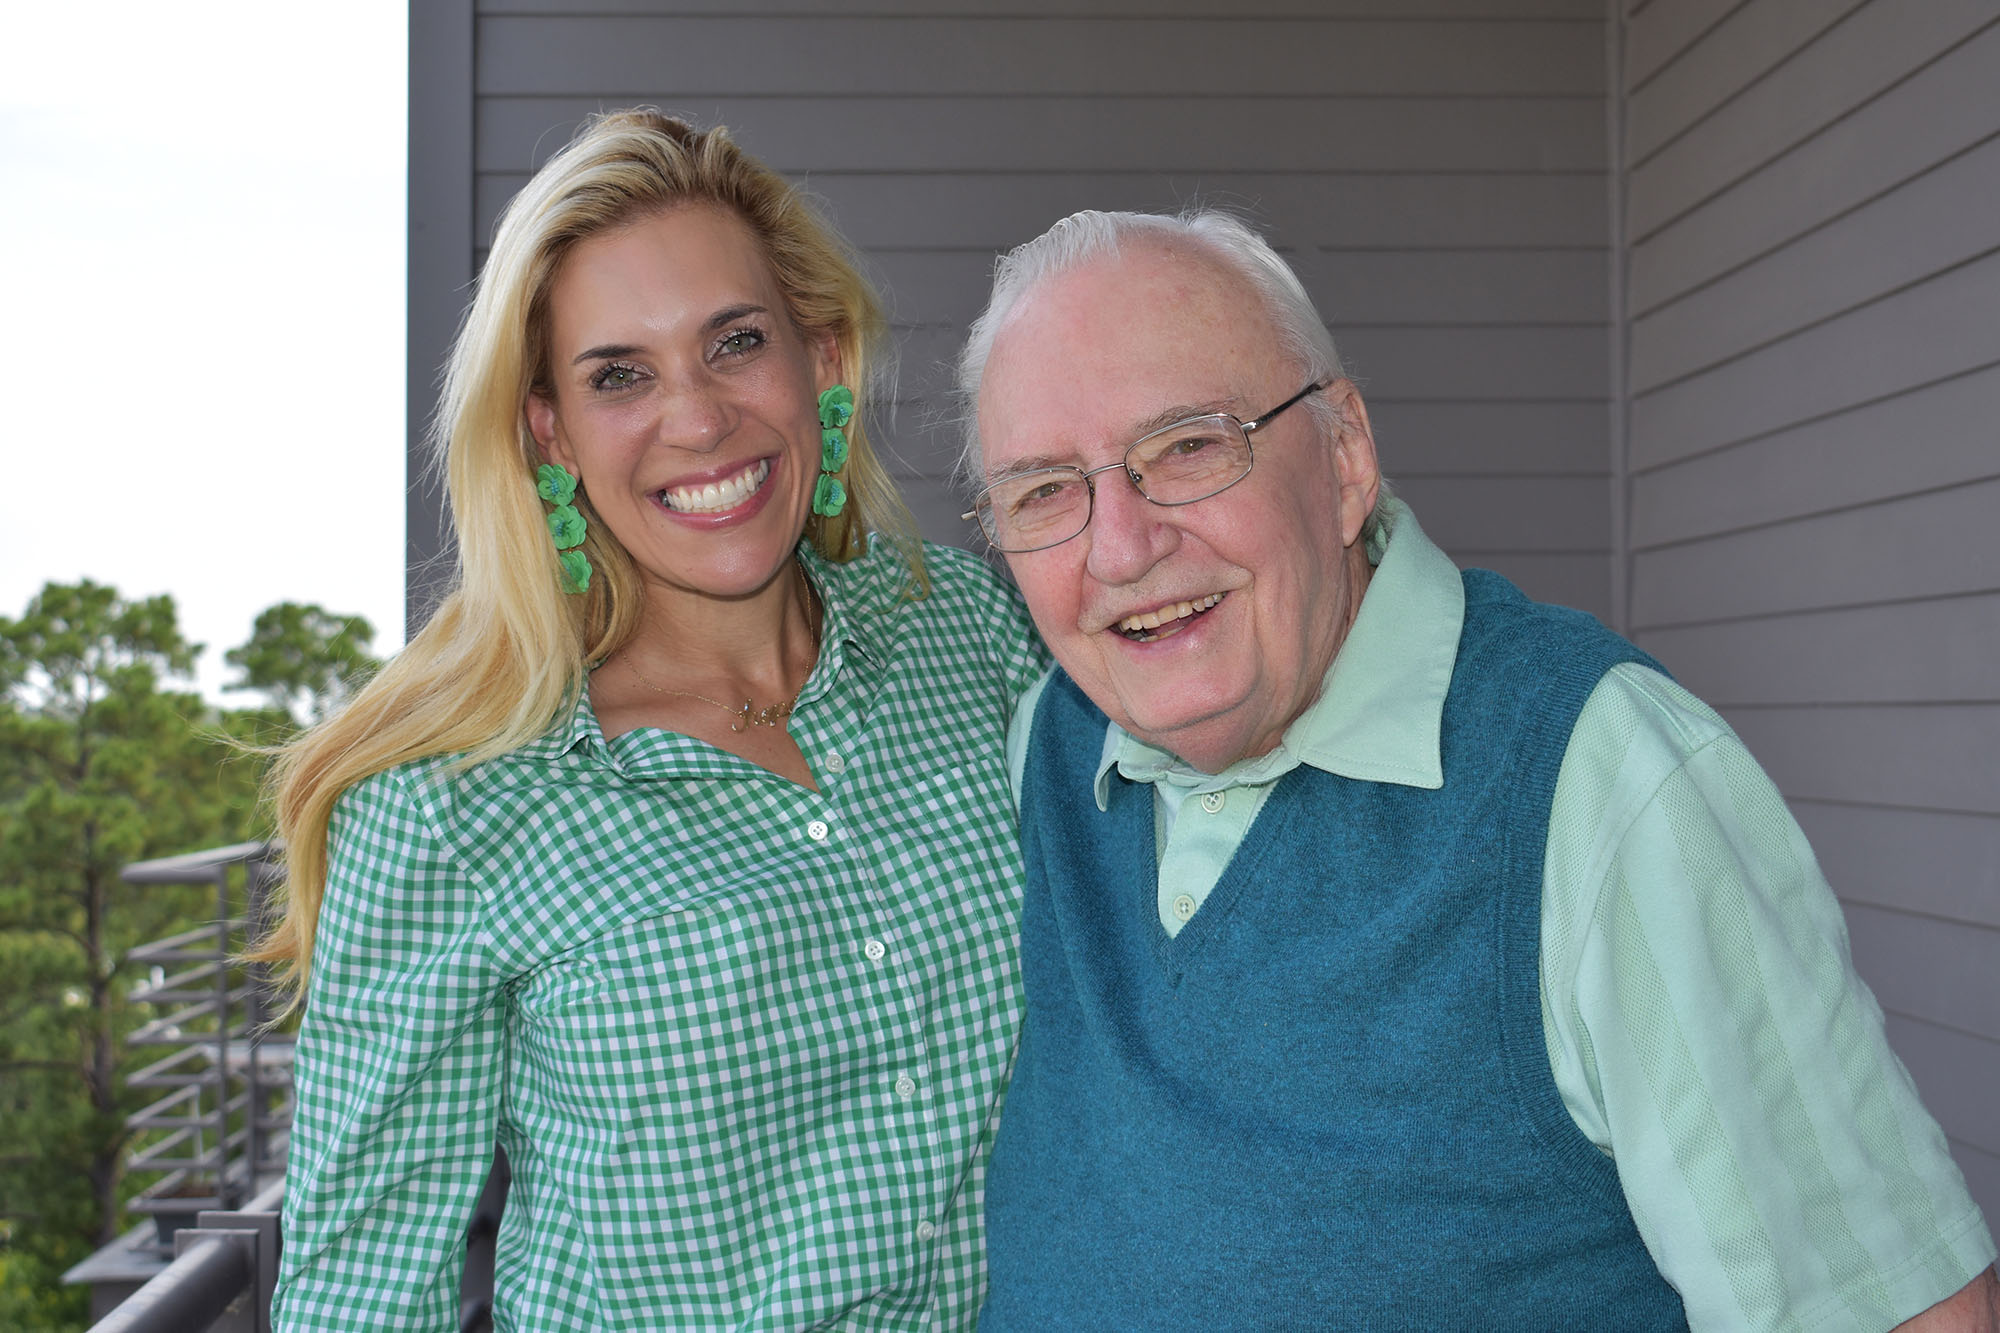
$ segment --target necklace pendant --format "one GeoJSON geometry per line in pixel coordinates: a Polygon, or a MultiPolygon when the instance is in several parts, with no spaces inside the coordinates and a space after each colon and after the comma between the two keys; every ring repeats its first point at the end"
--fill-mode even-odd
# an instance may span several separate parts
{"type": "Polygon", "coordinates": [[[742,732],[753,722],[752,711],[752,701],[747,699],[737,713],[736,719],[732,724],[731,732],[742,732]]]}

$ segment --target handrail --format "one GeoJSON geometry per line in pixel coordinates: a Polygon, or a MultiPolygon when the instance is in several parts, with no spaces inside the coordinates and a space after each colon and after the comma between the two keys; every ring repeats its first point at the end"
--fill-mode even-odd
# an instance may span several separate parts
{"type": "Polygon", "coordinates": [[[92,1327],[89,1333],[187,1333],[191,1330],[223,1329],[270,1333],[269,1309],[275,1286],[280,1240],[279,1214],[284,1188],[281,1180],[264,1189],[241,1210],[205,1210],[198,1216],[198,1225],[176,1234],[176,1259],[92,1327]]]}
{"type": "Polygon", "coordinates": [[[208,1237],[187,1248],[168,1266],[96,1324],[90,1333],[183,1333],[210,1328],[250,1286],[254,1263],[234,1237],[208,1237]]]}

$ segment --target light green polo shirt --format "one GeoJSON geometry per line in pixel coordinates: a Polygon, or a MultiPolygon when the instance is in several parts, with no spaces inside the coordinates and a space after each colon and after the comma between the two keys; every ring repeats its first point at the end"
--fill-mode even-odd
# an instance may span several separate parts
{"type": "MultiPolygon", "coordinates": [[[[1839,907],[1781,796],[1720,716],[1658,672],[1631,663],[1614,668],[1592,693],[1573,732],[1554,793],[1545,861],[1541,990],[1545,1036],[1555,1082],[1578,1128],[1614,1161],[1640,1233],[1698,1329],[1883,1329],[1954,1293],[1994,1259],[1995,1246],[1908,1074],[1887,1046],[1879,1007],[1853,970],[1839,907]]],[[[1367,594],[1318,697],[1270,753],[1206,775],[1109,724],[1095,788],[1100,809],[1114,777],[1155,787],[1160,923],[1170,936],[1202,906],[1278,779],[1302,763],[1345,777],[1435,789],[1443,784],[1438,734],[1465,610],[1459,572],[1400,502],[1391,502],[1367,594]]],[[[1042,681],[1021,701],[1010,738],[1010,767],[1017,792],[1042,681]]]]}

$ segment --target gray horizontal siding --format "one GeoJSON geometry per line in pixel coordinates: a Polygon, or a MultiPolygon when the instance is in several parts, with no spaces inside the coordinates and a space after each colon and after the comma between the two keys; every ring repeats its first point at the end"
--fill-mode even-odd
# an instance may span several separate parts
{"type": "Polygon", "coordinates": [[[2000,931],[2000,817],[1959,812],[1914,810],[1905,805],[1877,806],[1794,798],[1792,808],[1841,899],[2000,931]]]}
{"type": "Polygon", "coordinates": [[[1598,22],[1463,22],[1446,25],[1375,21],[1126,20],[1093,18],[787,17],[494,17],[481,25],[480,84],[484,96],[603,96],[670,88],[680,97],[726,96],[744,88],[785,89],[790,96],[943,97],[1001,96],[1016,102],[1053,96],[1148,97],[1171,91],[1177,100],[1201,101],[1234,95],[1323,97],[1329,89],[1327,61],[1338,58],[1341,96],[1602,96],[1602,28],[1598,22]],[[1196,69],[1175,69],[1195,51],[1202,57],[1196,69]]]}
{"type": "MultiPolygon", "coordinates": [[[[1708,113],[1630,169],[1628,202],[1631,236],[1637,240],[1816,133],[1866,99],[1884,91],[1995,19],[1991,0],[1871,0],[1794,51],[1727,104],[1727,114],[1708,113]]],[[[1665,107],[1658,127],[1640,118],[1636,96],[1630,108],[1633,141],[1664,135],[1699,107],[1665,107]]],[[[1830,6],[1790,0],[1760,0],[1746,12],[1797,8],[1808,12],[1773,35],[1798,36],[1812,31],[1816,13],[1830,6]]],[[[1721,63],[1734,55],[1719,28],[1681,57],[1698,68],[1721,63]]]]}
{"type": "Polygon", "coordinates": [[[1931,1099],[1930,1107],[1948,1136],[1969,1140],[1981,1134],[1994,1106],[2000,1106],[2000,1063],[1986,1059],[1986,1047],[1978,1036],[1912,1017],[1893,1015],[1887,1021],[1891,1039],[1917,1083],[1949,1090],[1943,1095],[1931,1099]]]}
{"type": "MultiPolygon", "coordinates": [[[[1989,1043],[2000,1041],[2000,969],[1993,966],[2000,933],[1974,929],[1913,914],[1851,904],[1846,912],[1857,969],[1870,978],[1877,997],[1887,1012],[1956,1030],[1989,1043]]],[[[1991,1063],[1990,1044],[1968,1048],[1986,1054],[1986,1059],[1973,1059],[1974,1068],[1991,1063]]],[[[1975,1093],[1990,1075],[1982,1067],[1971,1091],[1975,1093]]],[[[1964,1126],[1967,1137],[1979,1141],[1980,1127],[1964,1126]]],[[[1963,1094],[1956,1091],[1941,1100],[1954,1104],[1963,1094]]]]}
{"type": "Polygon", "coordinates": [[[2000,481],[1987,481],[1638,553],[1633,558],[1632,613],[1636,630],[1838,607],[2000,590],[2000,481]]]}
{"type": "Polygon", "coordinates": [[[1770,0],[1733,8],[1674,55],[1680,57],[1656,69],[1654,76],[1632,83],[1626,112],[1633,130],[1628,145],[1628,166],[1637,168],[1724,103],[1752,91],[1771,71],[1859,6],[1863,0],[1770,0]]]}
{"type": "Polygon", "coordinates": [[[1924,705],[1777,707],[1734,707],[1724,714],[1785,793],[1803,799],[1986,815],[2000,814],[2000,703],[1940,704],[1924,705]]]}
{"type": "Polygon", "coordinates": [[[1722,191],[1687,207],[1672,223],[1643,238],[1632,238],[1630,257],[1631,308],[1640,314],[1824,224],[1992,136],[1992,83],[2000,63],[2000,31],[1989,27],[1867,102],[1855,106],[1815,134],[1722,191]]]}
{"type": "Polygon", "coordinates": [[[1606,404],[1595,401],[1564,402],[1480,400],[1449,402],[1374,394],[1367,400],[1382,466],[1396,479],[1420,475],[1501,477],[1526,474],[1561,476],[1602,476],[1606,420],[1606,404]]]}
{"type": "Polygon", "coordinates": [[[984,96],[913,99],[875,96],[824,98],[768,94],[721,97],[676,96],[641,88],[624,97],[482,97],[478,111],[478,169],[525,170],[555,151],[589,114],[604,107],[646,100],[706,122],[725,122],[765,160],[782,171],[1144,171],[1163,174],[1215,171],[1589,171],[1601,168],[1605,150],[1598,98],[1188,97],[1164,94],[1109,98],[1062,96],[1026,99],[984,96]]]}
{"type": "Polygon", "coordinates": [[[1699,374],[1633,395],[1632,462],[1640,470],[1854,408],[1930,383],[2000,363],[2000,253],[1993,253],[1909,286],[1868,305],[1802,329],[1699,374]]]}
{"type": "Polygon", "coordinates": [[[2000,250],[2000,134],[1882,196],[1705,285],[1637,317],[1632,327],[1631,381],[1638,392],[1687,377],[1811,325],[1865,305],[1941,271],[2000,250]],[[1911,234],[1927,237],[1921,250],[1904,243],[1911,234]]]}
{"type": "Polygon", "coordinates": [[[1623,33],[1624,73],[1623,88],[1628,99],[1644,88],[1678,55],[1744,4],[1745,0],[1678,0],[1674,3],[1629,5],[1623,33]]]}
{"type": "Polygon", "coordinates": [[[1939,702],[2000,702],[2000,672],[1991,655],[1991,645],[2000,639],[2000,593],[1982,592],[1971,595],[1892,601],[1783,615],[1764,615],[1645,632],[1646,643],[1687,684],[1715,706],[1830,704],[1921,704],[1939,702]]]}
{"type": "Polygon", "coordinates": [[[1632,543],[1642,551],[2000,476],[2000,444],[1996,444],[1995,416],[2000,413],[2000,366],[1991,366],[1872,401],[1850,410],[1645,471],[1632,515],[1632,543]]]}
{"type": "MultiPolygon", "coordinates": [[[[1576,19],[1597,22],[1603,20],[1602,0],[1090,0],[1086,3],[1069,0],[865,0],[868,14],[922,16],[995,16],[1029,18],[1119,17],[1143,22],[1167,18],[1231,18],[1241,21],[1277,18],[1500,19],[1576,19]]],[[[531,14],[585,17],[611,15],[741,16],[751,14],[797,15],[808,6],[803,0],[480,0],[478,8],[484,14],[531,14]]]]}
{"type": "Polygon", "coordinates": [[[1990,0],[1700,0],[1688,7],[1652,4],[1632,17],[1626,46],[1627,264],[1629,603],[1636,638],[1728,717],[1786,794],[1846,909],[1856,963],[1890,1015],[1890,1035],[1939,1119],[1988,1218],[2000,1215],[2000,693],[2000,99],[2000,14],[1990,0]]]}
{"type": "MultiPolygon", "coordinates": [[[[1177,209],[1198,201],[1235,208],[1261,217],[1277,243],[1295,249],[1321,244],[1346,250],[1604,248],[1607,236],[1606,187],[1602,171],[1516,173],[1404,171],[1378,173],[1180,169],[1164,172],[1109,171],[1064,173],[973,169],[917,173],[856,172],[815,164],[794,171],[823,200],[849,239],[871,253],[896,249],[955,249],[986,257],[1036,234],[1053,220],[1080,209],[1177,209]]],[[[483,244],[500,209],[527,179],[525,170],[482,173],[479,178],[478,234],[483,244]]],[[[552,133],[542,147],[544,157],[564,140],[552,133]]]]}

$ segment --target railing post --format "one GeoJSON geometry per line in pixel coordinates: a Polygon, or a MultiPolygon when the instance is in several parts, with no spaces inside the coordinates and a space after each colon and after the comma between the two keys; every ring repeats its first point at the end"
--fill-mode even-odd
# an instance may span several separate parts
{"type": "Polygon", "coordinates": [[[230,1044],[230,923],[232,918],[229,885],[229,863],[216,866],[213,872],[217,911],[215,952],[219,963],[213,978],[216,1010],[214,1071],[215,1195],[227,1207],[237,1206],[255,1187],[253,1182],[245,1182],[241,1193],[229,1177],[228,1162],[230,1084],[229,1048],[230,1044]]]}
{"type": "MultiPolygon", "coordinates": [[[[274,1295],[281,1247],[280,1214],[276,1211],[246,1210],[206,1210],[199,1214],[197,1229],[181,1234],[194,1236],[221,1235],[251,1238],[252,1271],[247,1285],[248,1307],[240,1323],[230,1325],[216,1324],[214,1333],[238,1328],[244,1333],[270,1333],[270,1309],[274,1295]]],[[[177,1236],[177,1247],[182,1243],[177,1236]]]]}

